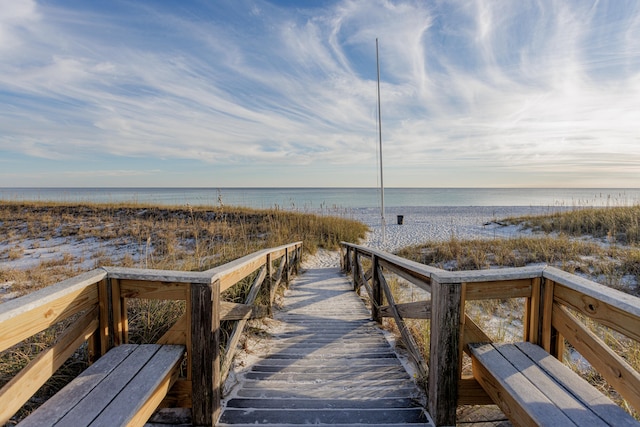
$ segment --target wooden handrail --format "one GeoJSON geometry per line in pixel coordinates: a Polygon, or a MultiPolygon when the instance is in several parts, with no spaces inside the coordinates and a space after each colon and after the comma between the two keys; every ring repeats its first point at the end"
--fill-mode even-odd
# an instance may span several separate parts
{"type": "MultiPolygon", "coordinates": [[[[269,281],[269,300],[273,301],[275,286],[297,271],[301,257],[302,241],[259,251],[218,267],[202,272],[195,272],[107,267],[88,272],[0,305],[0,352],[74,315],[81,316],[63,331],[55,344],[37,357],[0,390],[0,424],[4,424],[81,344],[88,342],[90,359],[105,353],[111,347],[128,341],[127,300],[134,298],[174,300],[186,301],[186,312],[159,341],[164,344],[181,344],[187,347],[187,376],[176,382],[167,399],[181,407],[192,407],[192,420],[195,425],[211,425],[217,418],[220,408],[221,373],[220,368],[220,319],[239,320],[241,326],[255,313],[265,313],[270,310],[258,310],[249,305],[220,302],[220,293],[259,270],[247,304],[252,304],[262,282],[269,281]],[[273,263],[279,261],[279,268],[273,277],[273,263]]],[[[234,336],[243,333],[240,326],[234,336]]]]}
{"type": "MultiPolygon", "coordinates": [[[[458,399],[465,404],[482,404],[491,402],[474,379],[461,376],[461,351],[467,351],[466,343],[491,340],[464,312],[465,302],[474,300],[522,298],[526,300],[523,327],[523,338],[539,345],[555,356],[561,359],[565,340],[574,346],[628,402],[631,407],[640,412],[640,374],[583,325],[570,309],[640,343],[640,298],[616,290],[550,266],[536,266],[465,271],[447,271],[415,262],[376,249],[341,241],[341,264],[346,273],[352,272],[356,289],[363,286],[368,290],[372,304],[373,318],[379,318],[378,313],[393,318],[402,332],[406,333],[404,318],[430,318],[428,409],[436,425],[453,425],[456,421],[456,410],[458,399]],[[382,274],[394,274],[429,293],[432,298],[419,302],[395,304],[392,297],[388,306],[380,307],[382,301],[376,301],[375,285],[382,284],[385,293],[390,291],[382,274]],[[372,261],[374,268],[368,279],[361,264],[363,257],[372,261]]],[[[414,359],[419,351],[411,339],[405,339],[405,345],[414,359]]]]}

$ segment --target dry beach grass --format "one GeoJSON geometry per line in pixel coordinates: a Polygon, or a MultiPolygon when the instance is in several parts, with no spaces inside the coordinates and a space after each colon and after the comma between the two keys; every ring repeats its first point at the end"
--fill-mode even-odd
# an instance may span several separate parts
{"type": "MultiPolygon", "coordinates": [[[[335,249],[341,240],[358,240],[364,237],[367,227],[353,220],[277,210],[258,210],[230,207],[162,207],[134,204],[79,204],[4,202],[0,206],[0,299],[13,298],[98,267],[107,265],[177,270],[204,270],[220,265],[257,250],[303,239],[305,250],[312,253],[319,248],[335,249]]],[[[129,308],[130,342],[154,342],[182,313],[184,306],[181,302],[134,300],[129,308]]],[[[57,325],[0,354],[0,388],[43,349],[50,345],[65,325],[57,325]]],[[[80,350],[66,363],[23,409],[16,419],[23,416],[60,388],[86,366],[86,352],[80,350]]],[[[222,295],[227,300],[243,299],[243,290],[236,286],[233,293],[222,295]]]]}
{"type": "MultiPolygon", "coordinates": [[[[137,204],[79,204],[2,202],[0,213],[0,299],[14,297],[103,265],[184,270],[206,270],[257,250],[303,239],[305,250],[313,254],[317,248],[335,249],[340,241],[357,241],[365,238],[368,227],[355,220],[278,210],[258,210],[230,207],[161,207],[137,204]]],[[[640,207],[595,209],[581,208],[566,212],[498,220],[502,224],[536,231],[531,235],[516,234],[510,237],[464,239],[452,234],[447,238],[399,250],[399,255],[445,269],[476,269],[544,263],[551,264],[573,273],[587,276],[606,285],[634,294],[639,295],[640,251],[638,232],[640,207]]],[[[152,342],[183,309],[180,304],[141,300],[129,316],[133,341],[152,342]]],[[[467,307],[471,316],[481,325],[488,325],[496,339],[509,339],[520,320],[522,309],[518,302],[483,301],[481,305],[467,307]]],[[[46,331],[20,346],[0,355],[0,387],[55,338],[56,329],[46,331]]],[[[594,323],[593,329],[620,354],[640,370],[640,348],[636,344],[594,323]]],[[[32,404],[55,391],[84,366],[84,355],[80,352],[39,392],[32,404]]],[[[568,357],[580,372],[605,391],[611,391],[606,383],[578,357],[568,357]]],[[[420,335],[429,330],[419,321],[414,321],[413,328],[418,341],[428,345],[429,337],[420,335]]],[[[231,301],[243,295],[225,295],[231,301]]],[[[409,299],[417,296],[405,293],[409,299]]]]}
{"type": "MultiPolygon", "coordinates": [[[[396,254],[422,263],[449,270],[468,270],[507,267],[517,267],[534,264],[548,264],[633,295],[640,296],[640,246],[638,236],[638,223],[640,219],[640,206],[607,208],[585,209],[539,216],[531,216],[505,219],[500,222],[535,230],[535,235],[506,238],[478,239],[461,240],[454,237],[445,241],[431,242],[402,249],[396,254]]],[[[524,312],[524,300],[485,300],[467,303],[467,313],[496,341],[516,341],[522,338],[517,334],[521,331],[524,312]]],[[[613,350],[627,361],[636,371],[640,372],[640,344],[600,324],[585,318],[578,313],[574,312],[585,324],[613,350]]],[[[640,414],[634,411],[578,353],[568,346],[565,356],[566,363],[638,419],[640,414]]],[[[422,336],[428,329],[423,321],[413,321],[412,328],[416,340],[424,345],[423,354],[428,358],[429,337],[422,336]]],[[[467,357],[466,364],[468,369],[470,362],[467,357]]]]}

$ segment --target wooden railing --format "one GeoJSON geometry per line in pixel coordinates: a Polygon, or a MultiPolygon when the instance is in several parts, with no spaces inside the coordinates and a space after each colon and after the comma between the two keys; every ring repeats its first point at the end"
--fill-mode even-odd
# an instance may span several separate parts
{"type": "Polygon", "coordinates": [[[369,295],[373,319],[380,322],[383,317],[391,317],[402,335],[403,343],[413,360],[419,373],[427,379],[428,410],[437,425],[456,425],[456,407],[465,404],[488,404],[493,402],[473,377],[462,375],[463,352],[469,353],[467,344],[474,342],[491,342],[487,332],[483,331],[465,312],[465,303],[475,300],[525,298],[521,340],[537,344],[561,360],[567,342],[581,354],[627,402],[636,411],[640,411],[640,373],[588,328],[580,318],[595,321],[636,342],[640,342],[640,299],[552,267],[545,266],[452,272],[431,267],[374,249],[343,242],[341,246],[342,269],[352,275],[355,288],[365,287],[369,295]],[[402,278],[421,289],[430,297],[421,301],[396,304],[388,280],[391,275],[402,278]],[[430,319],[430,338],[427,361],[406,324],[406,319],[430,319]]]}
{"type": "Polygon", "coordinates": [[[297,272],[301,257],[302,241],[257,252],[216,268],[202,272],[169,271],[110,267],[97,269],[19,298],[0,304],[0,353],[73,316],[73,321],[57,338],[52,346],[41,352],[0,390],[0,424],[5,424],[79,347],[87,343],[90,362],[95,360],[114,346],[128,342],[127,303],[134,298],[157,300],[183,300],[186,307],[183,315],[157,342],[161,344],[180,344],[186,347],[186,375],[176,381],[163,405],[180,408],[190,408],[193,425],[212,425],[219,415],[221,385],[230,368],[236,345],[247,320],[270,310],[270,307],[256,307],[254,303],[263,283],[268,283],[266,293],[270,305],[273,301],[278,285],[297,272]],[[250,276],[254,278],[244,305],[220,301],[220,294],[250,276]],[[224,360],[221,364],[220,337],[220,320],[237,320],[228,342],[224,360]]]}

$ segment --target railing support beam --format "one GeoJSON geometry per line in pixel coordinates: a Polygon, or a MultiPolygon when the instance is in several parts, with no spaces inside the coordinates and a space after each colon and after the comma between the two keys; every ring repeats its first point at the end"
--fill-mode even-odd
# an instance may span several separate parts
{"type": "Polygon", "coordinates": [[[432,305],[430,355],[428,383],[428,410],[437,426],[455,426],[458,395],[459,371],[461,356],[461,318],[463,310],[461,306],[462,296],[462,286],[458,283],[440,283],[434,280],[432,284],[432,305]]]}

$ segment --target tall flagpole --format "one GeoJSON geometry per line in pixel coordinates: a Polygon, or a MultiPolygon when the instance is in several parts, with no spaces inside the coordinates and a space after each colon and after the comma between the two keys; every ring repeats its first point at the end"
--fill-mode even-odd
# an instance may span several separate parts
{"type": "Polygon", "coordinates": [[[386,243],[386,231],[384,201],[383,167],[382,148],[381,112],[380,91],[380,67],[379,63],[378,42],[378,38],[376,38],[376,51],[377,73],[377,87],[378,109],[378,122],[379,144],[380,172],[381,201],[381,214],[382,236],[382,240],[383,244],[386,243]]]}

